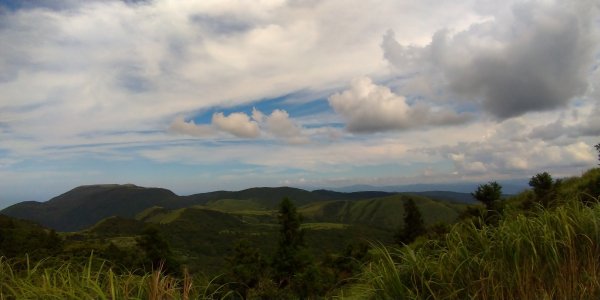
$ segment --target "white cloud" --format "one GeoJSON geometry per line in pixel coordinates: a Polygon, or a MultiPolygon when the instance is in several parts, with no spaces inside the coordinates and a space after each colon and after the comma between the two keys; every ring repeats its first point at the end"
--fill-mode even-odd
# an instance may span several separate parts
{"type": "Polygon", "coordinates": [[[515,124],[506,123],[498,126],[493,134],[478,141],[466,143],[460,143],[450,146],[444,146],[437,148],[437,154],[446,155],[454,164],[455,170],[459,175],[468,176],[485,174],[487,176],[502,176],[507,174],[526,177],[538,172],[549,171],[559,176],[566,176],[575,169],[579,168],[584,169],[593,166],[595,158],[591,142],[568,141],[563,145],[558,145],[540,140],[518,139],[513,139],[509,136],[503,134],[503,127],[511,127],[515,124]]]}
{"type": "Polygon", "coordinates": [[[266,134],[282,140],[290,144],[304,144],[309,142],[309,137],[303,132],[303,128],[294,122],[285,110],[276,109],[269,115],[265,115],[260,111],[254,108],[250,117],[242,112],[234,112],[227,116],[220,112],[213,114],[212,119],[210,124],[202,125],[198,125],[192,120],[186,122],[184,118],[180,116],[175,118],[168,130],[173,133],[181,134],[203,138],[215,138],[219,132],[224,132],[239,138],[256,138],[266,134]]]}
{"type": "Polygon", "coordinates": [[[196,125],[193,120],[186,122],[184,117],[178,116],[180,117],[176,117],[169,127],[169,131],[175,133],[188,135],[198,137],[204,137],[209,136],[214,134],[214,130],[211,126],[203,125],[196,125]]]}
{"type": "Polygon", "coordinates": [[[462,124],[469,120],[469,116],[464,114],[460,115],[450,110],[441,110],[435,111],[427,105],[421,104],[408,105],[405,97],[394,94],[389,88],[374,84],[369,77],[362,77],[352,81],[350,89],[333,95],[329,97],[329,102],[333,109],[344,118],[348,130],[352,132],[372,132],[394,130],[403,130],[418,127],[462,124]]]}
{"type": "Polygon", "coordinates": [[[296,144],[301,144],[306,143],[310,140],[302,133],[302,129],[290,119],[288,113],[284,110],[275,109],[266,119],[265,123],[268,131],[276,137],[283,139],[289,143],[296,144]]]}
{"type": "Polygon", "coordinates": [[[585,137],[596,137],[600,136],[600,118],[597,117],[600,113],[600,104],[594,103],[598,100],[591,99],[575,109],[565,110],[555,121],[534,127],[530,132],[529,137],[548,141],[567,138],[574,139],[585,137]]]}
{"type": "Polygon", "coordinates": [[[246,138],[256,138],[260,135],[260,131],[258,125],[255,121],[252,121],[248,115],[244,113],[236,112],[238,113],[232,113],[228,116],[226,116],[222,113],[215,113],[212,117],[212,123],[218,130],[224,131],[233,135],[237,137],[246,138]]]}

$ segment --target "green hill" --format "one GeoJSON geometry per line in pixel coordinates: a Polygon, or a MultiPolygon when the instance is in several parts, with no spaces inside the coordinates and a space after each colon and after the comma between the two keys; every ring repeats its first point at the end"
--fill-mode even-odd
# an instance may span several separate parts
{"type": "Polygon", "coordinates": [[[261,208],[272,209],[276,209],[282,199],[286,197],[290,199],[296,206],[304,205],[313,202],[331,200],[353,200],[388,196],[395,193],[379,192],[360,192],[344,193],[325,190],[316,190],[312,192],[296,188],[288,187],[279,187],[275,188],[265,187],[257,187],[234,192],[226,191],[220,191],[208,193],[198,194],[187,196],[189,199],[206,204],[213,204],[218,200],[228,199],[243,200],[248,200],[261,208]]]}
{"type": "Polygon", "coordinates": [[[43,203],[33,202],[19,203],[4,209],[0,213],[19,218],[31,220],[60,231],[76,231],[86,228],[107,217],[116,216],[131,218],[140,211],[151,206],[160,206],[170,208],[175,208],[190,205],[189,201],[184,200],[167,189],[153,188],[145,188],[132,185],[91,185],[89,186],[81,186],[43,203]]]}
{"type": "Polygon", "coordinates": [[[455,220],[459,214],[466,206],[461,204],[433,200],[428,198],[412,195],[399,194],[382,198],[352,201],[329,201],[313,203],[302,207],[299,210],[307,221],[330,222],[353,224],[361,224],[389,230],[392,230],[402,225],[402,217],[404,213],[403,202],[410,198],[414,199],[423,216],[425,223],[429,225],[436,222],[451,222],[455,220]]]}
{"type": "MultiPolygon", "coordinates": [[[[398,226],[402,215],[402,199],[410,196],[376,191],[345,193],[323,190],[309,191],[288,187],[269,188],[264,187],[235,191],[220,191],[183,196],[179,196],[166,189],[113,184],[81,186],[56,197],[46,202],[22,202],[4,209],[0,214],[31,220],[59,231],[78,231],[91,226],[104,219],[112,216],[149,222],[167,222],[162,214],[169,213],[171,220],[177,219],[177,209],[193,207],[210,209],[237,214],[250,223],[263,223],[269,219],[281,200],[286,197],[291,199],[297,207],[305,206],[303,213],[311,220],[318,222],[330,222],[360,224],[388,229],[398,226]]],[[[426,222],[433,220],[448,221],[453,220],[457,215],[456,211],[462,207],[451,204],[447,201],[434,201],[420,196],[414,196],[423,208],[426,222]]],[[[449,195],[443,192],[436,192],[436,197],[448,199],[460,198],[465,195],[449,195]]]]}
{"type": "Polygon", "coordinates": [[[349,298],[366,299],[600,299],[600,271],[598,267],[600,238],[600,167],[586,171],[581,177],[568,178],[552,183],[550,189],[543,194],[528,190],[503,201],[506,206],[496,213],[497,221],[489,223],[477,216],[464,219],[433,243],[422,239],[406,247],[378,247],[373,253],[374,260],[364,268],[361,283],[343,294],[349,298]],[[551,201],[545,201],[544,197],[551,197],[551,201]]]}
{"type": "Polygon", "coordinates": [[[227,211],[275,209],[282,198],[288,197],[297,205],[302,205],[317,201],[340,199],[358,199],[362,197],[376,195],[388,195],[388,193],[377,192],[341,193],[322,190],[311,192],[300,189],[287,187],[269,188],[253,188],[240,191],[221,191],[183,196],[179,196],[168,190],[160,188],[148,188],[130,185],[107,184],[109,185],[89,185],[75,188],[46,202],[37,202],[31,201],[18,203],[0,211],[1,214],[23,219],[31,220],[59,231],[77,231],[92,226],[101,220],[111,216],[117,216],[125,218],[133,218],[141,212],[151,207],[161,207],[168,210],[194,206],[203,205],[220,210],[227,211]]]}
{"type": "Polygon", "coordinates": [[[139,235],[143,230],[145,226],[145,223],[137,220],[113,216],[114,217],[109,217],[100,221],[96,224],[85,231],[91,233],[98,235],[105,236],[126,236],[139,235]]]}
{"type": "Polygon", "coordinates": [[[41,258],[58,253],[62,247],[61,240],[55,232],[41,226],[31,221],[21,220],[2,215],[0,215],[0,257],[8,258],[21,256],[24,253],[28,253],[31,258],[41,258]]]}
{"type": "MultiPolygon", "coordinates": [[[[114,241],[118,237],[128,237],[132,240],[139,236],[147,224],[153,224],[163,233],[180,261],[190,267],[190,270],[214,274],[221,272],[226,264],[225,257],[231,253],[234,242],[240,239],[247,239],[263,253],[274,253],[277,245],[279,230],[275,211],[263,211],[258,219],[252,219],[248,223],[248,218],[256,217],[259,211],[230,213],[220,211],[200,206],[170,210],[158,207],[153,207],[139,213],[136,220],[112,217],[100,221],[89,229],[77,234],[80,241],[88,239],[88,243],[102,244],[102,240],[114,241]]],[[[304,224],[306,243],[315,256],[319,257],[324,253],[330,253],[343,250],[347,245],[357,241],[380,241],[386,243],[392,242],[392,235],[390,231],[357,224],[350,224],[314,222],[304,224]]]]}

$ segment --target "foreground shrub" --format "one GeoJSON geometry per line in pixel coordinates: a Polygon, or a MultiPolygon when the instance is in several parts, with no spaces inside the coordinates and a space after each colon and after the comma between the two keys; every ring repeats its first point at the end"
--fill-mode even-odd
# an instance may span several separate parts
{"type": "Polygon", "coordinates": [[[364,284],[355,287],[355,294],[361,297],[385,299],[600,299],[600,206],[589,207],[579,204],[572,204],[549,211],[541,210],[532,216],[519,215],[501,220],[497,227],[478,227],[472,222],[458,224],[448,233],[443,241],[429,241],[415,249],[410,247],[396,248],[377,247],[377,259],[366,267],[363,276],[364,284]]]}
{"type": "Polygon", "coordinates": [[[213,286],[205,280],[201,279],[193,280],[185,271],[183,278],[176,278],[166,274],[160,269],[144,275],[129,273],[115,273],[104,261],[95,259],[91,256],[88,263],[66,262],[50,258],[33,263],[26,259],[22,261],[0,257],[0,299],[211,299],[221,292],[222,288],[213,286]]]}

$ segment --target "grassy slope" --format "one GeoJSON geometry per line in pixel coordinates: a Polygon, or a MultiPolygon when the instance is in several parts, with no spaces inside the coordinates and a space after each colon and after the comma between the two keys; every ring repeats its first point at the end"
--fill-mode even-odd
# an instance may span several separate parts
{"type": "MultiPolygon", "coordinates": [[[[234,241],[242,238],[247,239],[267,256],[272,254],[276,249],[279,231],[275,211],[238,211],[234,213],[227,213],[207,208],[203,206],[196,207],[173,210],[167,210],[160,208],[152,208],[139,214],[137,220],[127,220],[119,218],[109,218],[97,224],[88,231],[88,238],[94,239],[98,236],[108,237],[101,232],[109,232],[114,237],[122,237],[141,232],[137,226],[141,221],[157,224],[182,262],[190,266],[192,271],[201,271],[207,273],[218,273],[226,266],[225,257],[230,253],[234,241]],[[136,225],[135,231],[129,226],[136,225]]],[[[343,250],[346,245],[359,240],[381,241],[385,243],[391,242],[391,232],[359,225],[350,225],[346,224],[313,222],[303,225],[307,245],[316,256],[343,250]]]]}
{"type": "MultiPolygon", "coordinates": [[[[90,186],[76,189],[55,199],[52,205],[77,206],[75,198],[80,197],[89,202],[86,210],[101,204],[99,200],[109,196],[115,196],[110,202],[118,201],[128,201],[136,203],[131,210],[127,210],[127,217],[110,217],[103,219],[88,229],[77,233],[70,234],[71,248],[78,249],[88,244],[99,245],[112,241],[119,245],[135,245],[135,239],[143,230],[147,223],[156,224],[168,239],[177,256],[185,263],[196,268],[203,268],[205,272],[215,272],[224,267],[224,257],[230,253],[234,240],[247,238],[268,256],[275,251],[278,233],[277,210],[271,207],[287,193],[297,198],[296,203],[309,203],[299,210],[305,217],[306,244],[316,255],[344,250],[345,246],[358,240],[380,241],[387,244],[392,242],[392,231],[401,223],[403,211],[403,201],[409,197],[415,198],[428,223],[435,221],[454,221],[459,205],[435,201],[417,196],[398,195],[366,200],[316,201],[325,198],[348,197],[349,199],[366,196],[389,195],[377,192],[353,193],[348,194],[325,191],[310,192],[289,188],[258,188],[235,192],[218,192],[207,194],[211,197],[229,196],[233,198],[193,200],[205,204],[179,208],[171,203],[172,209],[151,205],[142,211],[137,204],[161,204],[165,202],[137,198],[124,200],[125,195],[143,196],[151,190],[132,186],[111,185],[107,186],[90,186]],[[270,191],[275,193],[265,198],[270,191]],[[252,197],[265,197],[260,200],[252,197]]],[[[167,195],[175,195],[167,191],[159,190],[167,195]]]]}
{"type": "Polygon", "coordinates": [[[158,271],[142,275],[128,274],[117,274],[102,261],[97,261],[91,256],[87,264],[69,263],[51,259],[28,263],[25,267],[18,261],[7,260],[0,256],[0,299],[214,299],[210,292],[220,289],[216,286],[212,287],[210,282],[204,278],[198,277],[192,278],[186,275],[181,279],[170,276],[158,271]]]}
{"type": "Polygon", "coordinates": [[[424,197],[409,195],[395,195],[381,198],[353,201],[330,201],[313,203],[302,207],[299,210],[307,221],[327,222],[357,224],[361,224],[389,230],[393,230],[402,225],[404,211],[403,202],[410,198],[414,199],[423,216],[425,223],[429,225],[436,222],[453,222],[465,205],[432,200],[424,197]]]}
{"type": "Polygon", "coordinates": [[[509,200],[510,208],[497,227],[479,226],[471,221],[455,225],[449,234],[438,241],[419,241],[410,247],[398,248],[380,247],[377,252],[377,259],[365,269],[363,276],[364,283],[349,293],[360,298],[404,299],[600,299],[600,205],[600,169],[594,169],[585,173],[579,178],[566,179],[559,190],[559,207],[552,209],[523,212],[516,209],[520,202],[526,201],[533,195],[528,191],[509,200]]]}

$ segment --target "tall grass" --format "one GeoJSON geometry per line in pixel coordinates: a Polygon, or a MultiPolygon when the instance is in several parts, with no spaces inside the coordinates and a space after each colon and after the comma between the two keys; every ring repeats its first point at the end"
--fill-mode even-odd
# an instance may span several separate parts
{"type": "Polygon", "coordinates": [[[91,257],[87,263],[61,262],[56,259],[50,258],[34,263],[27,261],[10,260],[0,257],[0,299],[161,299],[211,299],[216,298],[220,288],[202,279],[194,279],[185,271],[182,279],[165,274],[160,268],[144,275],[138,275],[133,273],[117,274],[102,261],[91,257]]]}
{"type": "Polygon", "coordinates": [[[367,298],[392,299],[600,299],[600,206],[589,207],[574,203],[549,211],[540,210],[532,216],[517,215],[503,219],[497,227],[481,227],[471,222],[456,225],[443,240],[426,242],[417,248],[406,247],[399,249],[379,246],[376,251],[377,259],[366,267],[363,276],[363,284],[356,287],[354,294],[367,298]]]}

